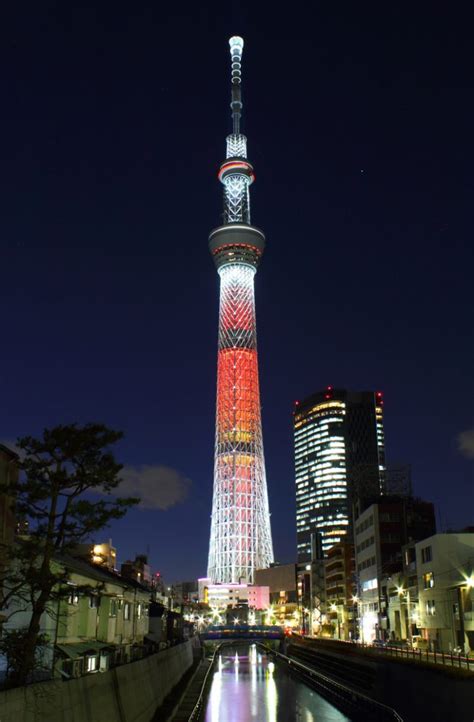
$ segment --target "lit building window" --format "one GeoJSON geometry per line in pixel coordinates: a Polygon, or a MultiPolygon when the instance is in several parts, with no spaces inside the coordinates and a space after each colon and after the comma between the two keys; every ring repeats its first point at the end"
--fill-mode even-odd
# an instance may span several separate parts
{"type": "Polygon", "coordinates": [[[79,601],[79,596],[76,590],[72,589],[70,592],[67,599],[67,603],[70,605],[78,605],[79,601]]]}
{"type": "Polygon", "coordinates": [[[423,574],[423,579],[424,589],[429,589],[434,587],[434,576],[432,572],[428,572],[423,574]]]}
{"type": "Polygon", "coordinates": [[[362,591],[367,591],[375,589],[377,589],[378,585],[378,581],[377,578],[373,578],[362,583],[362,591]]]}
{"type": "Polygon", "coordinates": [[[88,656],[86,660],[86,666],[87,672],[92,672],[97,670],[98,666],[98,656],[88,656]]]}

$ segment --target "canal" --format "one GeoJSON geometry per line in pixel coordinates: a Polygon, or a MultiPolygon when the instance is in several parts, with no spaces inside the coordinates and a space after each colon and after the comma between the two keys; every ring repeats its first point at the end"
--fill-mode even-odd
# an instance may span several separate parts
{"type": "Polygon", "coordinates": [[[273,660],[253,644],[224,647],[219,655],[213,676],[204,719],[208,722],[247,722],[253,720],[260,722],[350,722],[350,719],[314,691],[288,673],[285,664],[273,660]]]}

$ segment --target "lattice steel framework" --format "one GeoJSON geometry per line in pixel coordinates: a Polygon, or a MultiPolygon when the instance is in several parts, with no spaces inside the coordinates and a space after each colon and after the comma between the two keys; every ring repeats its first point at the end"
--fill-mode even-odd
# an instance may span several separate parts
{"type": "Polygon", "coordinates": [[[254,293],[254,277],[265,243],[263,232],[251,225],[249,188],[254,179],[253,168],[247,160],[247,145],[245,136],[240,133],[240,120],[242,107],[240,87],[243,39],[234,37],[229,40],[232,60],[232,103],[233,133],[227,137],[226,160],[220,167],[219,177],[224,186],[224,224],[210,233],[210,246],[220,277],[220,298],[215,458],[213,499],[208,574],[213,583],[253,582],[255,569],[269,567],[273,557],[262,435],[254,293]]]}

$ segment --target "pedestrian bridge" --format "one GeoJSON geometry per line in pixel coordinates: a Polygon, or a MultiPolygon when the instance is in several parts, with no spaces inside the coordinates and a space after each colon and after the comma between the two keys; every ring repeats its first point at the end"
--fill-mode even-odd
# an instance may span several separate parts
{"type": "Polygon", "coordinates": [[[268,640],[282,640],[285,635],[281,626],[273,625],[266,625],[230,624],[228,625],[211,625],[204,630],[200,635],[202,641],[206,642],[211,641],[240,640],[249,640],[253,641],[268,640]]]}

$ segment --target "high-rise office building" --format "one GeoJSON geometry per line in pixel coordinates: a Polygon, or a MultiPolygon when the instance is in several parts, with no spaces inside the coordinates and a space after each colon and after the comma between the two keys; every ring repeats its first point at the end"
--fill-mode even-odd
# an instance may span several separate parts
{"type": "Polygon", "coordinates": [[[220,279],[220,296],[216,428],[213,499],[208,567],[208,576],[212,583],[253,583],[255,569],[268,567],[273,560],[273,555],[262,436],[254,292],[254,277],[265,247],[265,237],[262,231],[250,224],[250,186],[254,180],[253,166],[247,161],[247,138],[241,133],[240,121],[242,111],[241,82],[242,37],[232,37],[229,42],[232,62],[231,87],[232,133],[227,136],[226,159],[219,169],[219,178],[224,187],[224,223],[210,233],[209,245],[220,279]]]}
{"type": "Polygon", "coordinates": [[[323,553],[346,537],[351,530],[352,506],[355,497],[370,497],[382,491],[384,486],[385,462],[383,417],[383,397],[381,392],[354,392],[329,386],[323,391],[314,394],[302,401],[295,404],[294,423],[296,498],[298,559],[300,563],[310,561],[312,538],[318,532],[321,536],[323,553]]]}

